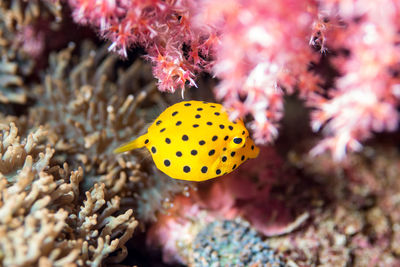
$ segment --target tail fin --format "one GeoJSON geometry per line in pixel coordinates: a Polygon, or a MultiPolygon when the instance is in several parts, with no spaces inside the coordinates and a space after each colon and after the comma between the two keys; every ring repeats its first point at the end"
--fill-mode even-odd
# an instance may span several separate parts
{"type": "Polygon", "coordinates": [[[144,135],[143,135],[134,140],[124,144],[113,151],[115,154],[124,152],[140,148],[144,147],[145,145],[146,134],[144,135]]]}

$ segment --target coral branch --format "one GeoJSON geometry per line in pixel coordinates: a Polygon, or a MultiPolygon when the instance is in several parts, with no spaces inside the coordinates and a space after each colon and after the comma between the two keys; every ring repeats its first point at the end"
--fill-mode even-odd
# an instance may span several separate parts
{"type": "Polygon", "coordinates": [[[12,122],[9,126],[1,124],[0,141],[0,149],[1,153],[0,168],[0,262],[1,266],[40,266],[46,264],[57,266],[66,265],[79,262],[81,266],[100,266],[110,253],[116,252],[118,256],[112,259],[119,261],[127,255],[124,244],[131,238],[138,223],[133,216],[133,211],[129,210],[121,214],[119,196],[112,199],[107,198],[104,184],[95,184],[91,190],[86,192],[87,199],[80,205],[79,187],[83,177],[83,171],[81,167],[76,171],[69,172],[67,163],[63,168],[50,164],[55,150],[46,145],[46,131],[41,127],[31,133],[23,141],[18,135],[18,129],[12,122]]]}

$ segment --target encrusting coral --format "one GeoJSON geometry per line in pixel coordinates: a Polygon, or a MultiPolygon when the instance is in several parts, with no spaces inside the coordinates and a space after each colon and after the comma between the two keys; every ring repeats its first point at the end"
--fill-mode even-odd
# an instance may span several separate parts
{"type": "Polygon", "coordinates": [[[73,56],[74,44],[58,53],[50,54],[49,67],[43,79],[42,85],[36,87],[37,104],[30,109],[29,122],[33,125],[45,124],[49,132],[49,142],[56,148],[57,156],[72,163],[74,167],[84,166],[85,178],[83,185],[87,188],[91,187],[93,183],[100,182],[105,184],[106,195],[110,197],[118,194],[122,198],[122,202],[130,207],[134,205],[140,219],[147,220],[153,218],[156,211],[176,192],[181,192],[187,189],[183,182],[173,181],[169,178],[156,172],[142,154],[132,154],[114,155],[113,150],[122,144],[131,140],[145,131],[146,122],[141,114],[146,113],[138,107],[146,100],[149,104],[154,106],[153,96],[156,86],[149,72],[148,67],[137,60],[125,70],[118,69],[118,57],[114,55],[105,56],[106,49],[97,49],[89,43],[82,43],[80,57],[73,56]],[[140,188],[141,195],[136,194],[140,188]]]}
{"type": "Polygon", "coordinates": [[[189,266],[197,267],[216,266],[258,266],[281,267],[285,266],[284,263],[268,245],[267,242],[263,241],[254,229],[252,229],[249,223],[239,219],[234,220],[215,221],[207,225],[197,234],[193,244],[193,252],[190,261],[189,266]]]}
{"type": "Polygon", "coordinates": [[[0,0],[0,52],[1,56],[0,75],[0,103],[10,103],[25,104],[27,100],[26,83],[26,78],[34,72],[35,61],[33,59],[38,57],[43,52],[45,35],[43,32],[48,28],[56,29],[56,27],[61,20],[61,4],[57,1],[38,0],[28,1],[16,0],[8,1],[0,0]],[[43,21],[47,21],[46,25],[51,25],[44,27],[38,25],[43,21]]]}
{"type": "Polygon", "coordinates": [[[84,192],[86,199],[82,201],[80,185],[83,179],[83,170],[70,171],[67,163],[61,167],[53,162],[54,149],[49,146],[46,139],[47,131],[42,127],[35,130],[22,140],[18,135],[18,130],[12,122],[9,126],[1,124],[0,145],[1,154],[0,169],[0,262],[2,266],[101,266],[104,259],[112,253],[116,252],[115,256],[106,259],[111,262],[117,262],[121,260],[128,254],[124,245],[132,235],[137,223],[130,210],[120,211],[120,197],[116,196],[108,198],[105,193],[105,185],[101,183],[96,184],[89,190],[84,192]]]}

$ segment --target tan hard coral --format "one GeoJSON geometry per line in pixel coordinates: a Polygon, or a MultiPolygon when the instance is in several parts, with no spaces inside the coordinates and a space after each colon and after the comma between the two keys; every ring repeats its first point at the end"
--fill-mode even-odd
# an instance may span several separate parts
{"type": "Polygon", "coordinates": [[[113,150],[122,144],[133,139],[146,131],[146,125],[149,121],[145,119],[152,110],[157,109],[158,104],[156,85],[150,71],[149,66],[138,60],[124,68],[120,67],[122,64],[115,55],[107,55],[106,47],[98,48],[87,42],[83,42],[79,53],[72,42],[67,48],[57,53],[51,53],[49,61],[49,67],[43,78],[42,84],[36,87],[35,91],[37,98],[36,105],[30,109],[29,122],[32,126],[47,125],[49,141],[57,151],[57,157],[71,163],[75,168],[82,166],[85,172],[84,188],[88,189],[95,183],[104,183],[106,197],[120,196],[124,207],[134,208],[139,218],[146,220],[155,218],[155,214],[171,196],[186,189],[185,184],[171,179],[157,172],[153,166],[151,159],[142,153],[132,153],[120,155],[114,155],[113,150]]]}
{"type": "Polygon", "coordinates": [[[0,266],[66,266],[101,266],[110,253],[116,252],[114,257],[106,260],[117,262],[122,260],[127,254],[127,250],[124,245],[132,235],[137,224],[132,210],[120,211],[120,198],[116,196],[107,199],[104,183],[96,184],[82,196],[80,189],[80,183],[83,179],[83,170],[70,171],[66,163],[61,167],[52,163],[54,151],[46,142],[46,131],[41,127],[30,133],[28,137],[21,139],[14,123],[9,126],[1,124],[0,141],[1,158],[0,163],[0,266]]]}
{"type": "Polygon", "coordinates": [[[0,0],[0,53],[1,57],[0,64],[0,103],[10,103],[25,104],[28,100],[26,89],[26,78],[34,72],[35,61],[32,59],[37,57],[43,52],[45,44],[45,36],[44,31],[49,30],[56,30],[62,17],[61,14],[62,9],[59,1],[35,0],[26,1],[22,0],[14,0],[8,1],[0,0]],[[42,21],[47,21],[44,27],[39,25],[42,21]]]}

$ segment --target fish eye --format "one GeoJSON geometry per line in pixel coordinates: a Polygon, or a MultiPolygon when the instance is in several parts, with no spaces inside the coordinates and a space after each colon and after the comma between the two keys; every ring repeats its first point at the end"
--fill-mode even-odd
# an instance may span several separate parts
{"type": "Polygon", "coordinates": [[[233,142],[236,144],[240,144],[242,142],[242,138],[239,138],[237,137],[233,139],[233,142]]]}

